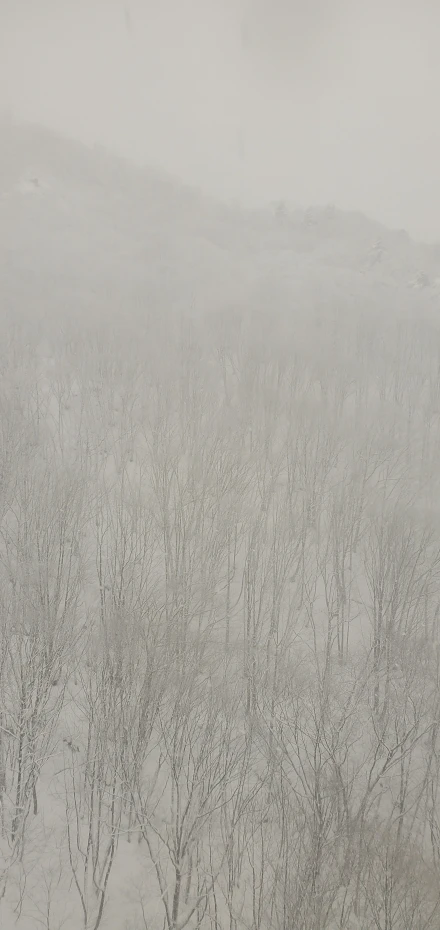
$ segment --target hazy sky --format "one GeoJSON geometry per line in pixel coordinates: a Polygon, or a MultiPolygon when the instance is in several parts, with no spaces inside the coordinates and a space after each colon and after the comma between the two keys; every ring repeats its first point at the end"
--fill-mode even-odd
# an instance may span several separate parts
{"type": "Polygon", "coordinates": [[[394,226],[407,228],[414,236],[440,240],[440,0],[99,0],[0,0],[0,107],[22,117],[47,124],[90,142],[98,141],[140,161],[160,165],[184,179],[223,196],[256,202],[283,197],[304,203],[333,201],[340,207],[357,207],[394,226]]]}

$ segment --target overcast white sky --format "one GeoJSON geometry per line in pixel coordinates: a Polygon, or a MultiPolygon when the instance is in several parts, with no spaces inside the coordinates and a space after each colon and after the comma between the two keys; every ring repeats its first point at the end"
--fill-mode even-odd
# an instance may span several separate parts
{"type": "Polygon", "coordinates": [[[99,0],[0,0],[0,107],[22,118],[42,122],[89,142],[100,142],[135,160],[160,165],[184,179],[220,195],[255,202],[284,197],[302,203],[334,201],[338,206],[359,208],[395,227],[403,227],[417,237],[440,240],[440,0],[99,0]]]}

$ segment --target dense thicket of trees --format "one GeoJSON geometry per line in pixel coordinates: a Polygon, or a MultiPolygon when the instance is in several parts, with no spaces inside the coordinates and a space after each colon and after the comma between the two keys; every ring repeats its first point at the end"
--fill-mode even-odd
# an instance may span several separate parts
{"type": "Polygon", "coordinates": [[[440,474],[440,330],[435,322],[331,308],[311,313],[307,329],[298,314],[280,321],[275,313],[156,319],[105,325],[46,321],[3,323],[0,390],[0,895],[4,921],[15,919],[18,927],[197,930],[432,930],[440,922],[440,524],[437,504],[440,474]]]}

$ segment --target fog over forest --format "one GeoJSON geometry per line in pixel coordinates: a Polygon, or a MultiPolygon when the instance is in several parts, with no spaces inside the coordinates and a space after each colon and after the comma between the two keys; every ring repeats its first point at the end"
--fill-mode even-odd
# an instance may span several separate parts
{"type": "Polygon", "coordinates": [[[440,918],[440,158],[436,112],[440,78],[437,51],[440,13],[431,1],[263,0],[0,0],[0,930],[439,930],[440,918]]]}

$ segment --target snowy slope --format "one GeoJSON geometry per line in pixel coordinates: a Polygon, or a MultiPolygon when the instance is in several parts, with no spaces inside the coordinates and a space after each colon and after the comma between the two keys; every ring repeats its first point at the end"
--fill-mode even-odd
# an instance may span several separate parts
{"type": "Polygon", "coordinates": [[[438,689],[440,402],[439,252],[359,215],[328,208],[245,210],[216,203],[151,170],[141,170],[35,127],[6,126],[0,133],[0,789],[0,930],[99,930],[185,930],[363,930],[384,925],[392,887],[396,930],[439,927],[438,838],[440,831],[438,689]]]}
{"type": "MultiPolygon", "coordinates": [[[[274,288],[288,306],[306,302],[308,312],[312,303],[351,294],[374,305],[380,287],[402,288],[401,301],[408,306],[414,302],[408,287],[419,271],[426,271],[432,284],[440,274],[440,249],[414,244],[404,232],[388,231],[361,215],[342,213],[336,209],[286,210],[280,215],[272,209],[251,212],[220,205],[160,174],[133,167],[106,154],[58,137],[39,127],[0,126],[0,217],[1,283],[3,300],[13,306],[24,297],[37,304],[43,299],[54,307],[59,299],[70,311],[93,307],[105,312],[152,300],[158,308],[183,307],[203,312],[233,304],[243,307],[274,288]],[[379,236],[384,248],[381,262],[372,266],[370,253],[379,236]]],[[[421,300],[438,299],[435,289],[431,287],[421,300]]]]}

